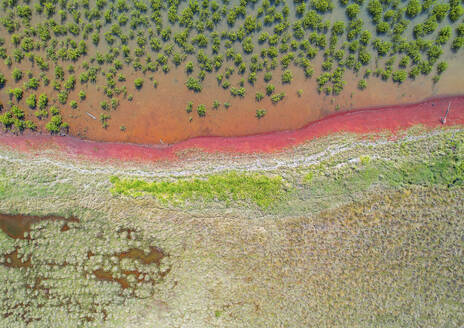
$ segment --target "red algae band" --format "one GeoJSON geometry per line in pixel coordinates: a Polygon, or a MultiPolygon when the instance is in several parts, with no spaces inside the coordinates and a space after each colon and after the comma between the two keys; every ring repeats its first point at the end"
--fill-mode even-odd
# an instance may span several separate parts
{"type": "Polygon", "coordinates": [[[9,146],[18,151],[37,153],[44,149],[55,149],[74,157],[82,157],[93,160],[153,161],[179,159],[177,153],[191,149],[196,149],[209,153],[221,152],[246,154],[255,153],[270,153],[303,143],[312,139],[340,132],[367,133],[387,130],[393,132],[420,124],[430,128],[442,125],[441,119],[451,101],[451,106],[446,122],[446,126],[464,124],[464,96],[455,96],[431,99],[419,103],[376,108],[362,109],[334,114],[317,121],[311,123],[300,129],[292,131],[284,131],[241,137],[198,137],[170,145],[144,145],[89,141],[73,137],[41,136],[18,136],[4,135],[0,136],[0,143],[9,146]]]}

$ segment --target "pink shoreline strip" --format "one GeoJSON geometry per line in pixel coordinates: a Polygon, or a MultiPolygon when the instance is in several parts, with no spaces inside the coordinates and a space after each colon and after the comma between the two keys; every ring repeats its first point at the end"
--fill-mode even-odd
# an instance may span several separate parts
{"type": "Polygon", "coordinates": [[[444,115],[450,101],[452,105],[445,125],[464,125],[464,96],[454,96],[430,99],[421,103],[355,110],[333,114],[322,119],[311,123],[298,130],[273,132],[264,134],[239,137],[197,137],[171,145],[162,146],[158,145],[149,146],[145,145],[90,141],[68,136],[64,137],[39,135],[27,136],[0,135],[0,143],[19,151],[36,153],[44,149],[56,149],[72,157],[83,157],[93,160],[152,161],[179,159],[176,153],[187,149],[200,149],[204,152],[211,153],[217,152],[246,154],[255,153],[270,153],[294,146],[316,138],[340,132],[365,133],[387,130],[393,132],[420,124],[429,127],[441,126],[440,118],[444,115]]]}

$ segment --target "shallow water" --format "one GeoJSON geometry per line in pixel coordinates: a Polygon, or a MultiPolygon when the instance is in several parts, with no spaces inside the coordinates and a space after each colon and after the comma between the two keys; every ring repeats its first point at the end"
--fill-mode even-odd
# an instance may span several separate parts
{"type": "MultiPolygon", "coordinates": [[[[14,215],[0,213],[0,229],[12,238],[19,239],[26,239],[25,233],[30,231],[33,224],[43,221],[47,220],[58,221],[56,220],[71,222],[79,222],[78,218],[67,218],[56,216],[31,216],[18,214],[14,215]]],[[[70,229],[69,228],[66,223],[62,226],[62,231],[66,231],[70,229]]]]}
{"type": "MultiPolygon", "coordinates": [[[[160,71],[143,73],[134,71],[131,65],[124,65],[121,71],[126,77],[126,82],[117,84],[127,86],[127,93],[134,95],[134,101],[129,101],[123,97],[119,97],[120,105],[116,110],[102,111],[99,102],[110,99],[103,95],[104,79],[100,71],[96,84],[79,84],[69,95],[68,100],[77,100],[79,90],[87,92],[87,99],[75,109],[53,102],[61,108],[64,120],[70,124],[70,134],[91,140],[127,142],[145,144],[173,143],[197,136],[240,136],[280,130],[295,129],[336,111],[375,106],[401,104],[419,101],[432,96],[462,93],[462,85],[464,73],[463,51],[455,53],[450,50],[451,39],[444,48],[444,52],[440,59],[448,62],[449,68],[443,73],[439,82],[435,84],[431,81],[431,76],[419,76],[414,80],[408,80],[400,85],[374,77],[367,78],[368,88],[364,91],[358,90],[357,85],[365,69],[383,68],[386,59],[373,60],[357,74],[347,70],[344,78],[346,85],[339,96],[318,94],[316,80],[321,71],[320,65],[323,60],[323,50],[311,61],[315,71],[311,79],[306,79],[301,69],[292,63],[289,67],[295,77],[290,85],[280,84],[281,67],[275,69],[271,83],[275,84],[277,92],[285,92],[286,98],[275,106],[267,96],[259,104],[254,99],[256,91],[262,92],[266,84],[263,80],[264,72],[258,72],[255,85],[244,82],[247,92],[244,98],[230,96],[230,91],[218,86],[215,76],[227,67],[234,67],[233,61],[225,61],[221,69],[206,76],[201,93],[190,92],[184,85],[187,78],[183,64],[176,68],[172,63],[169,75],[160,71]],[[207,105],[207,115],[202,119],[195,112],[197,104],[207,105]],[[104,129],[99,119],[101,112],[111,115],[108,128],[104,129]],[[134,79],[144,77],[145,83],[141,90],[135,90],[134,79]],[[266,116],[258,120],[255,115],[257,109],[266,109],[266,116]],[[194,103],[194,111],[188,115],[185,110],[189,100],[194,103]],[[217,100],[222,104],[218,110],[212,109],[213,100],[217,100]],[[153,88],[151,78],[158,81],[158,88],[153,88]],[[301,97],[296,95],[298,88],[304,91],[301,97]],[[222,105],[228,101],[231,105],[228,110],[222,105]],[[126,131],[120,131],[123,125],[126,131]]],[[[102,38],[97,48],[88,39],[88,56],[73,63],[76,77],[82,72],[81,64],[93,57],[97,52],[104,53],[110,48],[102,38]]],[[[348,22],[344,8],[337,5],[333,11],[323,16],[324,20],[348,22]]],[[[375,28],[363,5],[359,17],[365,21],[364,29],[370,30],[375,38],[388,39],[386,35],[375,36],[375,28]]],[[[38,67],[27,60],[13,64],[24,72],[31,71],[36,77],[40,72],[38,67]]],[[[412,40],[412,27],[425,18],[423,13],[410,22],[404,36],[412,40]]],[[[217,26],[216,32],[236,30],[244,20],[239,19],[232,30],[224,21],[217,26]]],[[[34,110],[26,110],[26,117],[35,121],[43,132],[46,121],[38,121],[34,116],[34,110]]],[[[56,92],[42,85],[35,93],[47,93],[51,99],[56,97],[56,92]]],[[[247,79],[247,73],[243,76],[236,73],[230,78],[231,86],[237,86],[240,79],[247,79]]],[[[295,21],[294,2],[288,1],[290,9],[290,22],[295,21]]],[[[194,77],[198,72],[195,55],[188,55],[186,59],[195,63],[194,77]]],[[[0,60],[0,70],[9,74],[11,70],[0,60]]],[[[50,69],[46,74],[52,81],[54,64],[50,62],[50,69]]],[[[9,81],[9,87],[22,86],[24,78],[17,83],[9,81]]],[[[256,55],[265,46],[254,42],[256,55]]],[[[8,103],[7,92],[0,95],[0,101],[8,103]]],[[[12,36],[1,30],[0,35],[9,41],[12,36]]],[[[110,29],[110,24],[101,28],[101,36],[110,29]]],[[[243,55],[244,62],[249,63],[252,55],[243,55]]],[[[439,25],[437,30],[450,23],[445,19],[439,25]]],[[[337,49],[346,41],[344,37],[337,42],[337,49]]],[[[180,31],[178,24],[172,26],[173,33],[180,31]]],[[[129,40],[129,47],[136,48],[135,40],[129,40]]],[[[110,64],[104,64],[100,67],[105,71],[110,68],[110,64]]],[[[5,45],[11,52],[14,47],[7,41],[5,45]]],[[[204,51],[208,56],[212,55],[210,46],[204,51]]],[[[19,103],[24,109],[26,94],[19,103]]],[[[233,47],[241,51],[241,45],[234,42],[233,47]]],[[[34,16],[33,24],[40,22],[40,17],[34,16]]],[[[37,54],[45,56],[45,50],[36,50],[37,54]]],[[[230,1],[230,7],[236,5],[240,1],[230,1]]],[[[423,39],[435,39],[435,33],[423,39]]],[[[155,53],[147,51],[146,55],[156,57],[155,53]]],[[[130,30],[127,25],[121,29],[125,32],[130,30]]],[[[180,13],[187,3],[181,3],[180,13]]],[[[272,26],[262,29],[272,32],[272,26]]],[[[65,41],[67,37],[56,37],[61,41],[65,41]]],[[[257,33],[253,33],[253,40],[257,39],[257,33]]],[[[399,57],[393,66],[396,70],[399,57]]],[[[257,5],[249,13],[256,12],[257,5]]],[[[221,42],[221,53],[225,49],[221,42]]],[[[197,34],[193,31],[190,39],[197,34]]],[[[370,53],[375,54],[370,46],[370,53]]],[[[162,16],[166,24],[167,18],[162,16]]]]}

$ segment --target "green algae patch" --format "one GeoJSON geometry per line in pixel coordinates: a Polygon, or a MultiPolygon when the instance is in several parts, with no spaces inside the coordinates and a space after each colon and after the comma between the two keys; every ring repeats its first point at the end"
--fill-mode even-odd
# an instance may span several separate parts
{"type": "Polygon", "coordinates": [[[268,176],[260,174],[240,174],[236,172],[231,172],[223,174],[211,175],[204,179],[197,178],[189,179],[181,179],[174,181],[156,181],[150,182],[138,179],[121,179],[115,176],[111,177],[110,181],[113,185],[110,191],[114,194],[121,194],[133,197],[137,197],[146,194],[152,195],[163,202],[177,203],[195,199],[214,200],[224,201],[228,203],[232,201],[251,201],[262,208],[266,208],[270,207],[284,196],[284,183],[281,176],[268,176]]]}

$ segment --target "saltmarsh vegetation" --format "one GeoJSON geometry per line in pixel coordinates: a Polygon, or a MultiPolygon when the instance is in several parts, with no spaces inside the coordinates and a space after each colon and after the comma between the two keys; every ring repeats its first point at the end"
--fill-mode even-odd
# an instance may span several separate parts
{"type": "MultiPolygon", "coordinates": [[[[320,93],[336,96],[343,92],[345,75],[349,70],[358,76],[366,76],[368,71],[379,71],[371,76],[398,83],[432,73],[435,67],[438,74],[443,73],[443,65],[437,66],[443,54],[449,51],[459,52],[464,45],[463,7],[461,1],[453,0],[434,3],[427,0],[413,0],[401,2],[372,0],[366,1],[273,1],[265,0],[243,1],[182,1],[140,0],[122,5],[118,2],[103,1],[91,2],[52,2],[33,0],[29,1],[5,1],[1,3],[0,56],[7,66],[0,78],[0,88],[5,86],[19,102],[22,98],[20,88],[25,93],[44,86],[48,95],[59,102],[62,110],[67,110],[68,99],[77,84],[84,88],[100,85],[103,98],[133,99],[127,95],[130,88],[141,89],[145,77],[160,74],[160,78],[152,81],[155,88],[157,82],[177,68],[185,74],[185,87],[197,93],[202,92],[209,79],[217,79],[219,85],[228,90],[220,97],[227,97],[229,92],[236,96],[253,97],[257,90],[245,93],[245,85],[234,86],[236,78],[246,81],[253,88],[259,80],[269,83],[274,75],[282,77],[274,84],[292,84],[293,78],[302,73],[320,93]],[[337,21],[332,18],[337,11],[346,13],[346,21],[337,21]],[[401,57],[398,71],[396,63],[387,63],[393,57],[401,57]],[[135,77],[131,84],[125,80],[128,74],[135,77]],[[321,67],[314,67],[313,62],[321,62],[321,67]]],[[[80,97],[82,103],[93,100],[80,97]]]]}
{"type": "MultiPolygon", "coordinates": [[[[229,198],[229,208],[213,196],[205,207],[202,195],[167,205],[146,191],[136,196],[110,193],[111,183],[107,172],[77,170],[32,156],[25,162],[23,156],[1,149],[0,176],[0,197],[3,210],[20,209],[24,213],[45,214],[51,212],[80,220],[45,220],[35,224],[23,240],[0,235],[0,254],[5,261],[0,266],[2,276],[0,325],[13,328],[26,326],[51,327],[57,322],[66,327],[112,327],[153,325],[159,317],[149,315],[161,308],[166,314],[166,326],[182,326],[183,318],[177,313],[189,313],[188,322],[204,326],[205,320],[220,320],[222,326],[275,326],[284,320],[290,326],[323,326],[330,321],[334,327],[383,326],[393,321],[405,326],[412,322],[424,327],[457,327],[464,318],[460,308],[463,259],[461,255],[463,230],[462,211],[464,134],[459,128],[428,131],[417,129],[392,140],[388,134],[373,138],[345,135],[322,138],[279,157],[280,168],[275,169],[275,158],[262,160],[260,167],[244,167],[238,174],[249,174],[255,168],[257,175],[282,176],[284,199],[268,207],[259,208],[252,200],[235,201],[229,198]],[[129,250],[136,247],[148,256],[157,245],[172,255],[161,259],[161,265],[147,264],[135,258],[141,252],[129,250]],[[112,211],[99,211],[100,205],[88,208],[97,198],[111,205],[112,211]],[[326,153],[313,164],[297,159],[320,152],[326,153]],[[257,306],[233,306],[240,301],[261,304],[256,316],[257,306]],[[146,275],[137,277],[134,268],[146,275]],[[130,258],[118,259],[125,252],[130,258]],[[220,278],[228,282],[218,284],[220,278]]],[[[147,184],[178,181],[207,180],[210,168],[218,168],[217,161],[207,165],[201,160],[185,177],[175,177],[179,170],[174,167],[172,175],[152,177],[134,176],[134,170],[118,172],[119,180],[144,180],[147,184]],[[197,167],[204,175],[195,177],[197,167]]]]}
{"type": "Polygon", "coordinates": [[[288,199],[294,199],[300,193],[305,193],[307,189],[316,198],[311,198],[311,204],[322,206],[318,199],[348,199],[352,194],[363,192],[376,187],[399,189],[417,186],[441,186],[449,188],[462,188],[464,184],[464,170],[462,163],[464,156],[464,134],[460,131],[453,131],[434,138],[430,145],[421,140],[412,142],[406,141],[380,149],[366,147],[354,163],[352,157],[345,158],[343,163],[338,159],[334,159],[299,169],[296,173],[282,175],[275,172],[264,174],[258,173],[252,174],[233,171],[225,173],[204,176],[179,178],[165,178],[155,181],[113,176],[111,180],[112,185],[111,192],[115,195],[134,197],[154,197],[162,204],[171,204],[182,207],[187,203],[220,201],[237,206],[249,206],[251,202],[263,209],[284,205],[288,199]],[[379,152],[392,157],[387,159],[377,158],[379,152]],[[424,150],[431,155],[425,160],[420,156],[424,150]],[[347,164],[348,161],[356,164],[347,164]]]}
{"type": "Polygon", "coordinates": [[[0,225],[5,231],[0,230],[0,275],[3,282],[0,287],[2,294],[0,298],[0,322],[2,326],[15,327],[21,324],[40,327],[53,326],[57,319],[64,325],[84,327],[103,324],[114,319],[114,315],[124,307],[155,294],[155,285],[161,281],[170,268],[164,264],[166,255],[153,244],[153,240],[146,239],[139,232],[122,227],[117,230],[110,229],[104,220],[93,218],[88,222],[83,222],[76,218],[40,218],[24,216],[11,216],[0,214],[0,225]]]}

